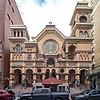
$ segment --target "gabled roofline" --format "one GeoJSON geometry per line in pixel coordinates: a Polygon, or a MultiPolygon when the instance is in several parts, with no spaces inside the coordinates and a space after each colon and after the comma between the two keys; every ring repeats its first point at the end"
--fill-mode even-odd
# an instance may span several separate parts
{"type": "Polygon", "coordinates": [[[55,25],[46,25],[46,26],[36,37],[37,42],[40,36],[41,37],[45,31],[54,31],[58,32],[60,36],[64,39],[65,39],[65,35],[56,28],[55,25]]]}

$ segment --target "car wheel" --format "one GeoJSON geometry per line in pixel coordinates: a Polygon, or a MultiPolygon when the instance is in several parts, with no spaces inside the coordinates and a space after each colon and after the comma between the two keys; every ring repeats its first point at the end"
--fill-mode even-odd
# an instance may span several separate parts
{"type": "Polygon", "coordinates": [[[61,98],[57,98],[54,100],[64,100],[61,98]]]}

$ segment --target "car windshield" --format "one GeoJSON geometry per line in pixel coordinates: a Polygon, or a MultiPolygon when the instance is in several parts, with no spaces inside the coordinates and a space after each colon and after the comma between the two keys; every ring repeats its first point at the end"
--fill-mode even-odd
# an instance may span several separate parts
{"type": "Polygon", "coordinates": [[[33,91],[32,89],[32,93],[38,93],[38,89],[34,89],[33,91]]]}

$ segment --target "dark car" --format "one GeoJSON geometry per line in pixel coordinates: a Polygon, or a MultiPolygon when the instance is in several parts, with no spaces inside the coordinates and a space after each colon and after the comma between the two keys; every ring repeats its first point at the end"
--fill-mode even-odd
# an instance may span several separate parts
{"type": "Polygon", "coordinates": [[[94,89],[85,94],[76,96],[75,95],[74,100],[100,100],[100,89],[94,89]]]}
{"type": "Polygon", "coordinates": [[[0,90],[0,100],[14,100],[15,96],[14,92],[12,90],[13,94],[12,94],[10,89],[10,92],[9,92],[5,90],[0,90]]]}
{"type": "Polygon", "coordinates": [[[72,100],[76,100],[74,99],[75,97],[76,96],[83,95],[90,92],[91,90],[92,89],[88,89],[84,90],[78,93],[71,94],[71,98],[72,100]]]}
{"type": "Polygon", "coordinates": [[[19,94],[19,96],[15,99],[20,100],[69,100],[69,94],[66,92],[51,92],[51,89],[49,88],[37,88],[39,89],[34,89],[32,92],[28,93],[23,93],[19,94]]]}

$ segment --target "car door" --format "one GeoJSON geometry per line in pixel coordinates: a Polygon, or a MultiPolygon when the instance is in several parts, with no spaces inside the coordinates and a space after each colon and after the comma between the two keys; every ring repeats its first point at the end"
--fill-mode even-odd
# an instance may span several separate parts
{"type": "Polygon", "coordinates": [[[32,96],[33,100],[51,100],[51,97],[49,92],[44,89],[45,90],[40,90],[38,89],[37,93],[33,94],[33,98],[32,96]]]}
{"type": "Polygon", "coordinates": [[[97,90],[96,99],[99,100],[100,100],[100,90],[99,89],[97,90]]]}

